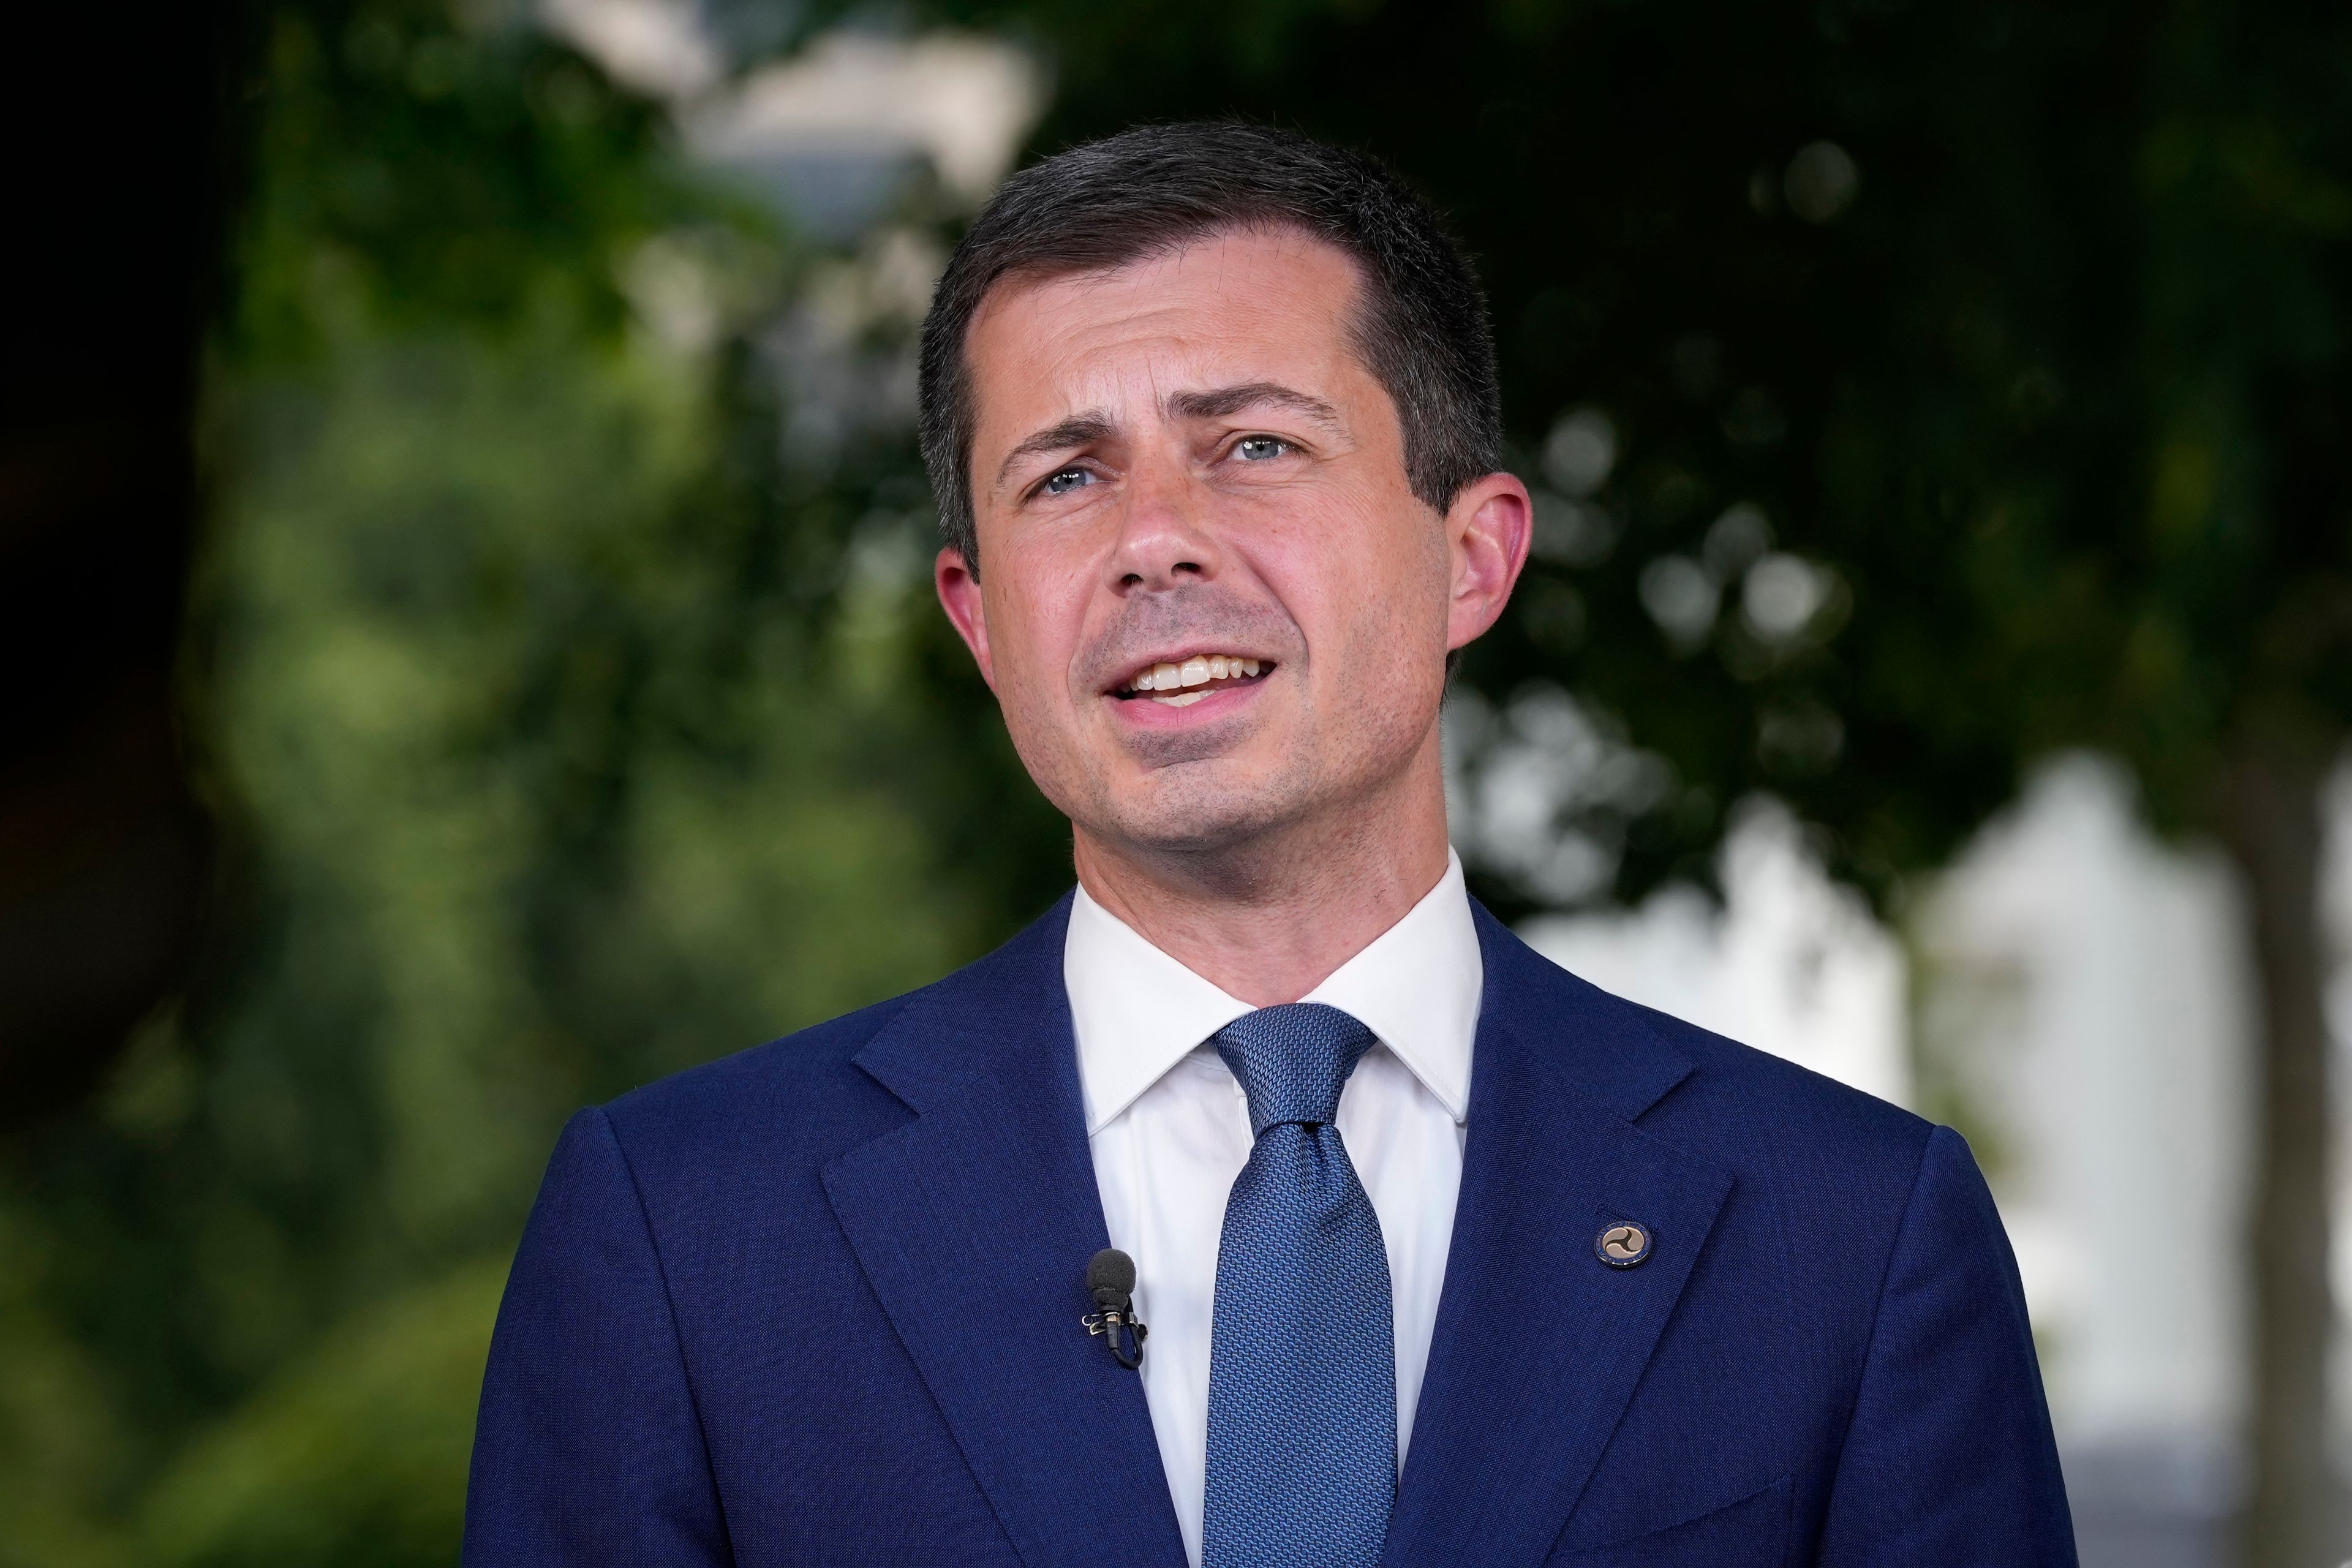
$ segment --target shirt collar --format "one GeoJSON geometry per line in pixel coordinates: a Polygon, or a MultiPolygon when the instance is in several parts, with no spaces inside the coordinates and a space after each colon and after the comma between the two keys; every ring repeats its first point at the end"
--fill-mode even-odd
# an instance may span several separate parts
{"type": "MultiPolygon", "coordinates": [[[[1081,885],[1076,894],[1065,943],[1065,973],[1077,1048],[1088,1136],[1097,1133],[1210,1036],[1253,1009],[1157,948],[1092,899],[1081,885]]],[[[1412,909],[1302,999],[1338,1006],[1369,1026],[1459,1124],[1466,1120],[1472,1049],[1483,993],[1483,963],[1460,860],[1450,853],[1447,872],[1412,909]]]]}

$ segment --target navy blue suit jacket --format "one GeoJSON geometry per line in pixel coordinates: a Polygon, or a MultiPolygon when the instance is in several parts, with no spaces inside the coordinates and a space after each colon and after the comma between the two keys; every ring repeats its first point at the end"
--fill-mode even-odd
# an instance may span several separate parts
{"type": "MultiPolygon", "coordinates": [[[[931,986],[580,1112],[564,1131],[525,1234],[496,1327],[474,1453],[464,1552],[469,1568],[809,1564],[1183,1568],[1183,1554],[1140,1383],[1082,1329],[1084,1266],[1108,1242],[1086,1137],[1062,966],[1067,900],[999,952],[931,986]]],[[[1802,1069],[1601,993],[1536,955],[1480,910],[1486,976],[1455,1233],[1384,1564],[1760,1568],[1799,1564],[2015,1568],[2074,1563],[2068,1515],[2016,1270],[1986,1187],[1958,1136],[1802,1069]],[[1652,1256],[1624,1270],[1598,1260],[1596,1235],[1619,1218],[1651,1229],[1652,1256]]]]}

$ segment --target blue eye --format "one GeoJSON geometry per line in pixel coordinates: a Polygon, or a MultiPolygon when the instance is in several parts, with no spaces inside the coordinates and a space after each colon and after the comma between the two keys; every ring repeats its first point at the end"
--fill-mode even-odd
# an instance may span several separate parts
{"type": "Polygon", "coordinates": [[[1280,438],[1265,436],[1254,436],[1243,438],[1234,447],[1234,454],[1245,462],[1257,462],[1269,460],[1281,456],[1292,449],[1290,443],[1280,438]]]}
{"type": "Polygon", "coordinates": [[[1056,496],[1063,495],[1094,482],[1094,477],[1090,471],[1075,467],[1056,472],[1046,479],[1041,488],[1042,493],[1056,496]]]}

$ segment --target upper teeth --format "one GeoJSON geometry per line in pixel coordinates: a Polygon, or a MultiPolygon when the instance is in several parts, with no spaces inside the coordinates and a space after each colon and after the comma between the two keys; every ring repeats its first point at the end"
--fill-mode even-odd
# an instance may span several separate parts
{"type": "Polygon", "coordinates": [[[1260,660],[1230,656],[1195,656],[1180,665],[1170,661],[1157,664],[1131,678],[1130,689],[1145,691],[1168,690],[1202,685],[1213,680],[1258,675],[1262,667],[1260,660]]]}

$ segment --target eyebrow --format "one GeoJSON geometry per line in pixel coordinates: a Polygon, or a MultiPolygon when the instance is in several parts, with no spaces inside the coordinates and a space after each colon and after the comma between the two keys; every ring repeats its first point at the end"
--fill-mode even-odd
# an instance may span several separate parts
{"type": "MultiPolygon", "coordinates": [[[[1290,409],[1336,431],[1343,427],[1336,407],[1325,400],[1276,383],[1255,382],[1201,391],[1180,392],[1170,395],[1163,405],[1167,415],[1177,419],[1224,418],[1250,408],[1272,405],[1290,409]]],[[[1019,464],[1031,458],[1061,452],[1111,438],[1118,429],[1108,414],[1091,411],[1069,416],[1028,437],[1013,447],[1001,462],[994,486],[1001,489],[1019,464]]]]}
{"type": "Polygon", "coordinates": [[[1274,382],[1256,382],[1197,392],[1178,392],[1166,399],[1166,411],[1177,418],[1223,418],[1252,407],[1270,405],[1287,408],[1336,430],[1342,423],[1335,407],[1324,400],[1274,382]]]}
{"type": "Polygon", "coordinates": [[[1117,427],[1108,416],[1096,411],[1073,416],[1032,435],[1013,447],[1002,461],[995,483],[1001,489],[1017,464],[1027,458],[1084,446],[1111,437],[1117,427]]]}

